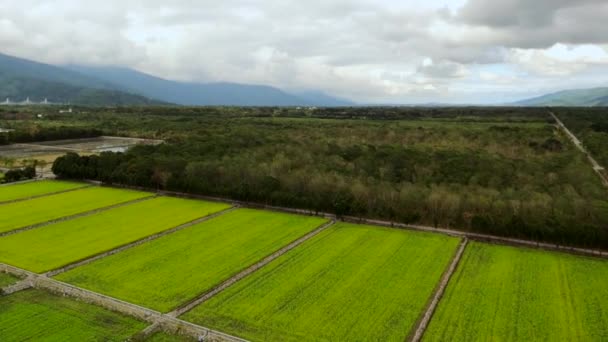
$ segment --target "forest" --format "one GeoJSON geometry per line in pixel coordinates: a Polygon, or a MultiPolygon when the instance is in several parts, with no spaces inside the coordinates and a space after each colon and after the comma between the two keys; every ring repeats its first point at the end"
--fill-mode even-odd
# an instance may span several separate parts
{"type": "MultiPolygon", "coordinates": [[[[71,153],[57,159],[52,169],[59,177],[77,179],[96,179],[108,183],[123,184],[225,197],[240,200],[397,221],[587,247],[608,247],[608,193],[584,157],[554,125],[546,108],[397,108],[208,108],[130,107],[125,108],[80,109],[71,114],[45,113],[45,119],[19,119],[8,116],[0,125],[20,131],[37,130],[42,132],[60,127],[99,131],[106,135],[164,139],[166,143],[156,146],[137,146],[125,153],[104,152],[99,155],[81,156],[71,153]]],[[[21,117],[28,117],[27,110],[22,110],[21,117]]],[[[598,116],[607,114],[599,110],[598,116]]]]}

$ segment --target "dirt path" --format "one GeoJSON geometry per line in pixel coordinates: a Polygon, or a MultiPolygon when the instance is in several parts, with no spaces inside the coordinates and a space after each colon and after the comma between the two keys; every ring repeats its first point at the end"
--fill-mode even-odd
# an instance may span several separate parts
{"type": "Polygon", "coordinates": [[[83,186],[75,188],[63,190],[58,191],[49,193],[42,194],[28,197],[5,201],[0,201],[0,205],[2,204],[6,204],[20,202],[34,199],[39,198],[66,193],[84,189],[87,188],[91,187],[94,185],[89,185],[83,184],[83,186]]]}
{"type": "Polygon", "coordinates": [[[141,202],[152,199],[158,196],[154,195],[125,202],[84,212],[51,220],[44,222],[20,228],[6,232],[0,233],[0,237],[3,237],[38,228],[61,222],[78,218],[83,217],[89,216],[105,211],[117,208],[124,206],[141,202]]]}
{"type": "Polygon", "coordinates": [[[174,317],[180,316],[213,297],[232,285],[258,270],[289,251],[305,242],[331,226],[336,222],[332,220],[331,222],[326,223],[275,252],[258,262],[237,274],[190,302],[167,314],[174,317]]]}
{"type": "Polygon", "coordinates": [[[99,254],[93,256],[45,273],[46,276],[53,277],[59,274],[67,272],[75,268],[86,265],[98,260],[118,253],[123,251],[160,238],[209,220],[240,208],[235,206],[206,216],[158,233],[146,237],[128,244],[124,245],[103,253],[99,254]]]}
{"type": "Polygon", "coordinates": [[[173,317],[169,315],[134,304],[130,303],[108,296],[61,282],[43,275],[36,274],[31,272],[8,265],[0,263],[0,270],[17,276],[26,277],[26,280],[22,281],[27,286],[21,285],[23,289],[31,287],[48,291],[60,295],[68,296],[85,302],[100,306],[112,311],[121,313],[147,322],[153,325],[158,325],[164,330],[172,332],[176,332],[197,339],[204,337],[206,341],[220,341],[243,342],[245,340],[173,317]]]}
{"type": "Polygon", "coordinates": [[[553,112],[549,112],[560,128],[570,139],[578,149],[586,155],[593,168],[594,171],[598,174],[601,179],[604,186],[608,188],[608,177],[602,172],[605,170],[592,156],[586,149],[582,143],[563,123],[553,112]]]}
{"type": "Polygon", "coordinates": [[[418,323],[414,335],[409,340],[413,342],[420,342],[425,331],[443,295],[448,284],[460,261],[466,247],[468,243],[468,239],[464,238],[460,244],[458,249],[453,258],[451,263],[444,273],[440,282],[434,292],[434,294],[425,311],[418,323]]]}

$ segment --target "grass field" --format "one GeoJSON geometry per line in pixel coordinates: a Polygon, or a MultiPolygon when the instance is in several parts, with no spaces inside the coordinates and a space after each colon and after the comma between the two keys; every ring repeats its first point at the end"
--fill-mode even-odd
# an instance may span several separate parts
{"type": "Polygon", "coordinates": [[[81,183],[58,181],[46,180],[44,181],[39,181],[10,185],[0,186],[0,203],[10,201],[32,197],[47,194],[73,189],[80,188],[88,185],[81,183]]]}
{"type": "Polygon", "coordinates": [[[460,265],[453,277],[424,337],[427,341],[608,341],[608,262],[601,260],[527,249],[471,243],[467,248],[460,265]]]}
{"type": "Polygon", "coordinates": [[[166,230],[230,207],[226,204],[166,197],[160,197],[102,212],[96,215],[83,217],[58,223],[0,238],[0,262],[9,264],[35,272],[44,272],[120,246],[159,232],[166,230]]]}
{"type": "Polygon", "coordinates": [[[18,279],[15,277],[6,273],[0,272],[0,288],[10,285],[16,282],[18,279]]]}
{"type": "Polygon", "coordinates": [[[123,341],[147,326],[145,323],[117,314],[95,306],[59,296],[54,296],[40,290],[26,290],[4,297],[0,297],[0,341],[6,342],[19,341],[123,341]]]}
{"type": "Polygon", "coordinates": [[[59,280],[66,281],[76,285],[161,311],[166,312],[194,298],[227,278],[322,224],[325,220],[315,217],[301,216],[246,209],[240,209],[211,220],[117,254],[58,276],[59,280]]]}
{"type": "Polygon", "coordinates": [[[255,341],[404,341],[424,308],[443,272],[449,263],[458,244],[458,239],[445,236],[375,227],[346,224],[338,224],[268,265],[185,315],[184,319],[255,341]]]}
{"type": "Polygon", "coordinates": [[[93,187],[70,192],[48,196],[21,202],[18,202],[0,205],[0,232],[5,232],[32,225],[96,209],[101,208],[150,196],[152,194],[143,192],[97,187],[93,187]]]}

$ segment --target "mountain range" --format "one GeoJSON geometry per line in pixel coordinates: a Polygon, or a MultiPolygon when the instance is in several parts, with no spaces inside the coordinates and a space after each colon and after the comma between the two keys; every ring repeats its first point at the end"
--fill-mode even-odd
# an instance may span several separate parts
{"type": "MultiPolygon", "coordinates": [[[[27,98],[39,102],[47,98],[49,102],[97,106],[138,105],[166,105],[170,104],[192,106],[297,106],[342,107],[358,105],[351,101],[337,98],[319,91],[292,93],[273,87],[264,85],[253,85],[223,82],[207,83],[183,82],[168,80],[123,67],[97,67],[77,65],[55,66],[6,55],[0,53],[0,99],[9,98],[14,101],[22,101],[27,98]]],[[[608,106],[608,88],[566,90],[509,104],[519,106],[608,106]]]]}
{"type": "Polygon", "coordinates": [[[52,102],[99,106],[110,105],[135,105],[172,104],[194,106],[344,106],[353,106],[353,102],[336,98],[320,92],[306,92],[292,94],[271,86],[241,84],[224,82],[210,83],[179,82],[160,78],[131,69],[118,67],[95,67],[74,65],[66,66],[54,66],[0,54],[0,99],[9,98],[15,101],[22,101],[28,98],[33,101],[41,101],[47,99],[52,102]]]}
{"type": "Polygon", "coordinates": [[[572,107],[581,106],[608,106],[608,87],[602,88],[580,89],[569,90],[565,90],[518,102],[514,104],[521,106],[574,106],[572,107]]]}

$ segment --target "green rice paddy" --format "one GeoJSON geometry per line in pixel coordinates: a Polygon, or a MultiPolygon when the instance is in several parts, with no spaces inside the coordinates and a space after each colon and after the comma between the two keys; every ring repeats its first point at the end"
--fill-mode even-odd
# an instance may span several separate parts
{"type": "Polygon", "coordinates": [[[89,264],[58,276],[59,280],[165,312],[169,311],[187,302],[245,268],[323,224],[325,220],[319,218],[246,209],[239,209],[216,218],[89,264]]]}
{"type": "Polygon", "coordinates": [[[56,296],[37,290],[25,290],[8,296],[0,297],[0,341],[6,342],[29,341],[124,341],[142,329],[146,327],[146,324],[125,316],[111,312],[96,306],[76,301],[66,297],[56,296]]]}
{"type": "Polygon", "coordinates": [[[338,224],[310,240],[186,314],[184,319],[254,341],[404,341],[422,312],[444,270],[455,253],[459,240],[445,236],[376,227],[345,224],[338,224]]]}
{"type": "Polygon", "coordinates": [[[9,264],[35,272],[45,272],[65,265],[118,247],[162,231],[167,230],[218,211],[229,208],[226,204],[181,199],[166,197],[160,197],[128,205],[102,212],[96,215],[82,217],[57,223],[12,235],[0,239],[0,262],[9,264]]]}
{"type": "Polygon", "coordinates": [[[150,193],[127,190],[97,187],[93,187],[65,193],[42,197],[25,201],[0,205],[0,233],[9,231],[32,225],[46,222],[68,216],[77,214],[142,198],[152,196],[150,193]]]}
{"type": "Polygon", "coordinates": [[[31,197],[54,193],[89,186],[86,184],[82,183],[48,180],[39,181],[0,186],[0,203],[10,201],[29,198],[31,197]]]}
{"type": "Polygon", "coordinates": [[[608,341],[608,261],[529,249],[471,243],[467,248],[460,265],[453,277],[424,337],[427,341],[608,341]]]}

